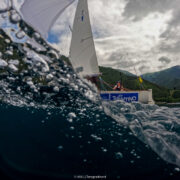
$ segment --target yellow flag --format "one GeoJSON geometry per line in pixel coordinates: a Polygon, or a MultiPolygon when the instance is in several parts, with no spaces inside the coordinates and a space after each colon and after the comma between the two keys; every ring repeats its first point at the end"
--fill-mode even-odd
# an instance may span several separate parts
{"type": "Polygon", "coordinates": [[[142,85],[143,81],[143,80],[140,76],[139,78],[139,81],[142,85]]]}

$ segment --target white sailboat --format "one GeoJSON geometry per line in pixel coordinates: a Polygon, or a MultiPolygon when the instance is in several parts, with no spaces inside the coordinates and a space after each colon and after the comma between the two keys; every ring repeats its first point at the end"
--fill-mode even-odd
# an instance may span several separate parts
{"type": "MultiPolygon", "coordinates": [[[[94,43],[91,26],[90,21],[88,8],[88,4],[87,0],[79,0],[75,15],[73,28],[72,33],[72,38],[70,52],[70,60],[72,64],[75,71],[82,77],[97,77],[100,75],[98,65],[96,53],[94,43]]],[[[142,103],[153,104],[154,104],[154,102],[152,96],[152,90],[144,91],[146,90],[142,91],[101,91],[100,94],[101,98],[104,100],[112,101],[117,100],[123,100],[127,102],[131,102],[138,101],[142,103]]]]}
{"type": "MultiPolygon", "coordinates": [[[[88,0],[79,0],[78,3],[75,16],[74,21],[72,32],[72,37],[70,51],[70,60],[75,71],[80,77],[88,79],[92,81],[96,82],[100,75],[96,53],[95,48],[91,26],[89,15],[88,4],[88,0]]],[[[21,9],[25,21],[31,25],[43,35],[46,36],[50,28],[57,18],[68,6],[74,2],[74,0],[50,0],[52,1],[46,0],[25,0],[25,1],[21,9]]],[[[142,91],[101,91],[100,94],[102,100],[112,101],[117,100],[123,100],[127,102],[132,102],[137,101],[143,103],[150,104],[154,104],[152,96],[152,90],[142,91]]]]}

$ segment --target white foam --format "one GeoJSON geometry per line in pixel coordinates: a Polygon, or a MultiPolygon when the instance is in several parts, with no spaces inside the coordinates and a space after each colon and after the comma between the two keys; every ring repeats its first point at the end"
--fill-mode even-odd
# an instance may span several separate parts
{"type": "Polygon", "coordinates": [[[55,86],[53,89],[54,92],[58,93],[59,91],[59,87],[55,86]]]}
{"type": "Polygon", "coordinates": [[[11,20],[16,23],[20,21],[21,19],[20,15],[15,11],[11,11],[11,20]]]}
{"type": "Polygon", "coordinates": [[[19,60],[11,60],[7,63],[15,65],[19,65],[19,60]]]}
{"type": "MultiPolygon", "coordinates": [[[[138,137],[142,141],[146,144],[150,146],[161,158],[170,163],[180,166],[180,133],[177,128],[180,127],[180,123],[179,119],[180,115],[180,112],[174,108],[161,107],[141,104],[137,103],[128,104],[124,102],[104,102],[103,104],[106,114],[110,116],[124,126],[128,126],[130,128],[134,135],[138,137]]],[[[141,158],[133,152],[132,154],[137,156],[137,158],[141,158]]]]}
{"type": "Polygon", "coordinates": [[[1,59],[0,60],[0,68],[3,68],[8,66],[8,63],[5,61],[1,59]]]}
{"type": "Polygon", "coordinates": [[[17,72],[18,70],[18,68],[13,64],[11,64],[7,67],[11,68],[9,69],[13,71],[13,72],[17,72]]]}

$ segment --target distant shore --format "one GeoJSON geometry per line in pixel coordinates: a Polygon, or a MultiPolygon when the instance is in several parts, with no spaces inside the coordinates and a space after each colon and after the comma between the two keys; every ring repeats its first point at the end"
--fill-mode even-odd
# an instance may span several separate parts
{"type": "Polygon", "coordinates": [[[175,107],[180,107],[180,102],[174,103],[160,102],[156,102],[156,105],[162,106],[175,107]]]}

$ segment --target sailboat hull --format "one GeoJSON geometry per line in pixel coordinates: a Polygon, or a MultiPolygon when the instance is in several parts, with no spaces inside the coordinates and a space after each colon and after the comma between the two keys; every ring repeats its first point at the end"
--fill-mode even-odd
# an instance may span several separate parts
{"type": "Polygon", "coordinates": [[[101,91],[100,95],[102,99],[102,100],[109,101],[113,101],[122,100],[129,103],[134,102],[138,102],[146,104],[155,104],[152,96],[152,90],[148,90],[146,91],[101,91]]]}

